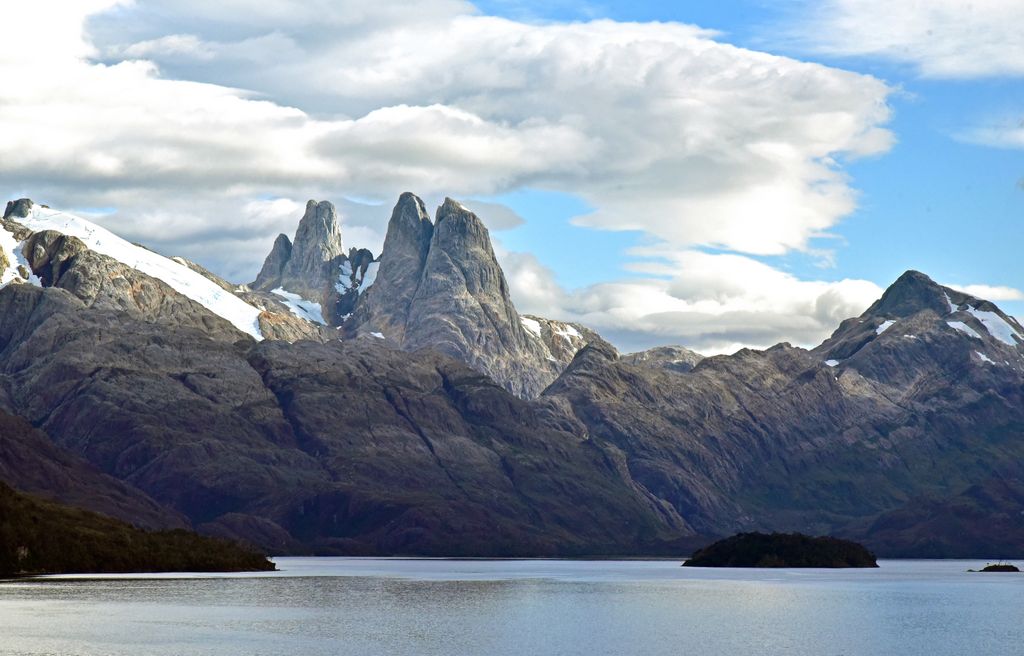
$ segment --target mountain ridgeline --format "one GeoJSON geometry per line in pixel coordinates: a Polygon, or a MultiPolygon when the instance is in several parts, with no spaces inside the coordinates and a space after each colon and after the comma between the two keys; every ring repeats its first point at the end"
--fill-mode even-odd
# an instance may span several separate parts
{"type": "Polygon", "coordinates": [[[844,321],[830,338],[811,351],[787,345],[704,358],[679,346],[623,355],[585,326],[517,313],[482,220],[453,199],[445,200],[432,220],[420,198],[404,193],[393,210],[381,254],[344,246],[341,221],[331,203],[310,201],[293,238],[279,236],[254,283],[234,286],[192,262],[146,252],[79,218],[24,200],[9,203],[0,232],[0,478],[17,488],[154,528],[188,526],[208,535],[245,541],[275,553],[515,556],[682,554],[719,536],[756,530],[828,534],[861,541],[879,555],[1005,557],[1024,556],[1024,327],[990,302],[938,285],[920,272],[906,272],[862,316],[844,321]]]}

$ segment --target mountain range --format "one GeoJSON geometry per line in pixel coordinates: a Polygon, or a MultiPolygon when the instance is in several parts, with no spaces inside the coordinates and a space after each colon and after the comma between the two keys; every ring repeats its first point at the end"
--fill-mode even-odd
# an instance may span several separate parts
{"type": "Polygon", "coordinates": [[[827,533],[861,540],[882,556],[1021,556],[1024,544],[1024,327],[990,302],[939,285],[920,272],[905,272],[862,316],[845,320],[827,341],[809,350],[785,344],[706,358],[676,345],[623,355],[586,326],[517,313],[483,221],[458,202],[447,198],[431,219],[422,200],[407,192],[393,209],[381,254],[346,246],[334,205],[310,201],[293,237],[279,235],[255,281],[233,285],[187,259],[164,257],[78,217],[23,199],[7,203],[0,231],[0,479],[18,489],[148,527],[191,527],[205,534],[248,542],[275,553],[467,555],[481,556],[678,555],[721,535],[754,529],[827,533]]]}

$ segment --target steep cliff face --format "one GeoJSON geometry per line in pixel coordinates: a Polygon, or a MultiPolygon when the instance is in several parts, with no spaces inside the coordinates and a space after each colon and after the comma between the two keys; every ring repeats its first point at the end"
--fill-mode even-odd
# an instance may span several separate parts
{"type": "Polygon", "coordinates": [[[434,228],[422,200],[407,191],[400,196],[389,221],[378,272],[372,285],[355,305],[351,318],[344,326],[350,335],[378,333],[397,345],[404,345],[411,307],[421,283],[433,235],[434,228]]]}
{"type": "MultiPolygon", "coordinates": [[[[353,312],[360,294],[373,283],[379,263],[369,250],[360,248],[345,249],[342,236],[341,223],[334,205],[330,202],[310,200],[300,221],[293,241],[283,234],[278,236],[249,292],[261,295],[262,305],[282,304],[300,319],[320,326],[337,327],[353,312]]],[[[288,326],[276,331],[277,338],[289,339],[300,336],[303,331],[288,326]]],[[[316,330],[303,338],[316,338],[321,332],[316,330]]]]}
{"type": "Polygon", "coordinates": [[[333,204],[327,201],[315,202],[311,200],[307,204],[305,213],[298,226],[291,248],[290,255],[282,269],[280,287],[310,299],[317,299],[336,281],[332,265],[335,259],[346,255],[337,212],[333,204]]]}
{"type": "Polygon", "coordinates": [[[271,250],[254,282],[250,285],[253,289],[267,291],[282,287],[282,282],[285,268],[291,258],[292,250],[292,243],[286,234],[280,234],[276,239],[271,250]]]}
{"type": "Polygon", "coordinates": [[[438,210],[432,225],[421,200],[408,192],[399,199],[391,218],[376,281],[361,298],[345,328],[348,335],[376,334],[397,347],[411,351],[428,348],[454,357],[488,375],[514,393],[525,398],[535,397],[556,378],[586,340],[582,331],[571,325],[520,316],[511,301],[508,284],[495,256],[488,231],[479,218],[456,201],[447,198],[438,210]]]}

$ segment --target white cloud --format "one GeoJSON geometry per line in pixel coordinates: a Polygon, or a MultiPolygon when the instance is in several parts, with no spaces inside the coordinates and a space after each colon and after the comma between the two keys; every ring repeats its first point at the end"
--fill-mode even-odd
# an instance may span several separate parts
{"type": "Polygon", "coordinates": [[[987,146],[1002,148],[1024,149],[1024,118],[1016,117],[990,121],[967,130],[957,136],[960,140],[987,146]]]}
{"type": "Polygon", "coordinates": [[[598,211],[577,220],[582,225],[614,230],[638,228],[677,245],[706,244],[766,255],[807,248],[809,240],[832,227],[854,208],[855,196],[835,159],[885,151],[892,136],[880,127],[888,118],[887,85],[870,77],[742,49],[713,41],[713,32],[682,24],[637,24],[606,21],[566,24],[531,24],[478,15],[464,3],[430,1],[414,18],[391,3],[318,3],[314,11],[303,5],[290,14],[282,2],[245,10],[241,26],[223,27],[236,8],[179,0],[154,7],[143,1],[131,12],[97,17],[91,24],[109,58],[144,52],[164,69],[198,79],[257,90],[268,97],[347,120],[326,125],[317,152],[338,167],[337,183],[383,199],[406,187],[425,193],[485,194],[531,185],[575,193],[598,211]],[[191,33],[158,34],[177,15],[189,15],[191,33]],[[273,47],[251,47],[259,39],[273,39],[273,47]]]}
{"type": "MultiPolygon", "coordinates": [[[[712,350],[731,342],[766,344],[778,336],[802,342],[819,333],[826,318],[858,305],[864,290],[855,284],[804,282],[745,258],[704,260],[693,246],[709,245],[757,255],[806,249],[854,208],[856,197],[841,167],[844,160],[887,150],[888,87],[876,78],[733,47],[698,27],[668,23],[527,23],[481,15],[467,2],[426,0],[412,12],[405,3],[168,0],[49,2],[0,5],[0,73],[5,81],[0,128],[5,137],[0,186],[10,196],[26,194],[55,206],[118,208],[101,219],[107,226],[162,250],[187,255],[238,281],[252,277],[277,232],[292,232],[303,200],[354,197],[385,202],[384,207],[354,203],[342,208],[348,237],[378,244],[394,197],[408,189],[428,197],[492,195],[529,186],[577,195],[597,211],[576,221],[591,228],[644,231],[662,252],[672,280],[612,282],[567,294],[539,276],[536,285],[518,284],[517,300],[542,312],[541,301],[622,334],[624,340],[669,336],[712,350]],[[773,279],[777,289],[741,289],[751,276],[773,279]],[[710,285],[695,298],[691,280],[703,277],[710,285]]],[[[530,276],[529,256],[522,256],[514,278],[530,276]]]]}
{"type": "Polygon", "coordinates": [[[800,3],[799,17],[789,31],[792,39],[817,51],[830,54],[880,57],[913,65],[923,76],[938,78],[965,78],[1024,75],[1024,4],[1018,0],[910,0],[895,2],[884,0],[826,0],[800,3]]]}
{"type": "Polygon", "coordinates": [[[639,350],[666,343],[680,344],[707,354],[730,353],[743,346],[766,347],[785,340],[804,347],[815,346],[832,332],[842,320],[862,313],[884,290],[869,281],[846,279],[834,282],[806,281],[744,256],[686,251],[663,254],[673,261],[662,269],[648,268],[653,273],[673,272],[673,279],[629,279],[598,284],[569,292],[556,284],[553,273],[528,254],[497,251],[519,310],[579,322],[597,330],[624,350],[639,350]]]}
{"type": "Polygon", "coordinates": [[[1024,300],[1024,292],[1015,288],[1007,286],[997,286],[981,284],[957,285],[947,284],[947,286],[971,295],[981,299],[995,302],[1000,301],[1013,301],[1024,300]]]}

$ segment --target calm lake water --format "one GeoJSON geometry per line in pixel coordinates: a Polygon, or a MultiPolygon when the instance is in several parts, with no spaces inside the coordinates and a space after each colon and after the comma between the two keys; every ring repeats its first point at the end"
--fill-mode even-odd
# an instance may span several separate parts
{"type": "Polygon", "coordinates": [[[279,558],[280,572],[255,575],[172,575],[51,578],[0,583],[0,655],[174,655],[458,655],[726,655],[745,654],[828,655],[1007,655],[1024,653],[1024,575],[971,574],[964,571],[984,561],[883,561],[878,570],[713,570],[681,568],[678,561],[483,561],[319,558],[279,558]]]}

